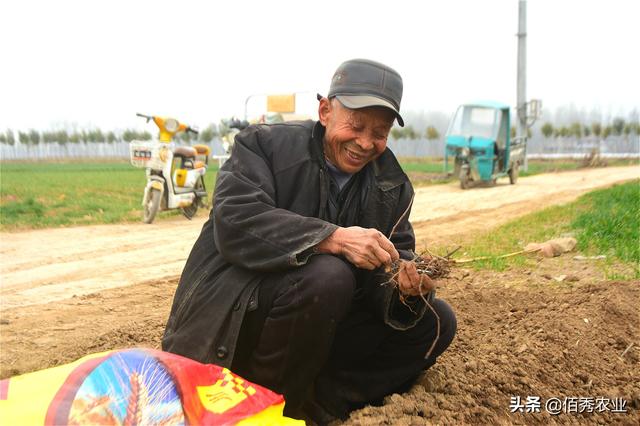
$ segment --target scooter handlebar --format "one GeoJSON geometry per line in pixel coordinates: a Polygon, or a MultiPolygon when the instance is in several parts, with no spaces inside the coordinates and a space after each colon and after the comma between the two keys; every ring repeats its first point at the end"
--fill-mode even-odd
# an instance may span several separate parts
{"type": "Polygon", "coordinates": [[[186,132],[190,132],[195,134],[198,135],[199,133],[200,132],[196,129],[191,127],[188,127],[186,130],[186,132]]]}
{"type": "Polygon", "coordinates": [[[233,118],[232,118],[229,123],[229,127],[232,128],[239,129],[237,130],[242,130],[248,127],[250,123],[246,120],[241,120],[233,118]]]}
{"type": "Polygon", "coordinates": [[[152,119],[154,118],[151,116],[145,115],[140,113],[136,113],[136,116],[138,116],[146,119],[147,123],[148,122],[152,119]]]}

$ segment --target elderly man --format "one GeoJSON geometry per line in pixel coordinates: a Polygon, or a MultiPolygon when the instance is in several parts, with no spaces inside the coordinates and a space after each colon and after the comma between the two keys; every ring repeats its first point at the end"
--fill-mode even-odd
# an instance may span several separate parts
{"type": "Polygon", "coordinates": [[[399,112],[403,86],[401,76],[388,66],[369,60],[358,59],[346,61],[335,71],[327,98],[319,96],[319,120],[252,126],[237,135],[231,156],[218,173],[213,210],[190,254],[181,278],[163,339],[163,349],[201,361],[227,366],[243,377],[283,394],[287,402],[286,413],[293,416],[302,408],[320,423],[336,418],[346,418],[351,410],[382,400],[389,393],[406,391],[423,371],[431,366],[454,338],[456,323],[452,310],[444,301],[434,298],[434,282],[419,274],[411,261],[416,242],[408,216],[414,188],[386,144],[394,120],[404,126],[399,112]],[[400,261],[399,286],[386,286],[385,266],[400,261]]]}

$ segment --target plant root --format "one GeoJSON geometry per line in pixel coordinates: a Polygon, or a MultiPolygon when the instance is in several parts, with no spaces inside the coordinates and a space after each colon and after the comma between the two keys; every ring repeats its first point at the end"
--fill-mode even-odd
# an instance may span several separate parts
{"type": "MultiPolygon", "coordinates": [[[[420,255],[416,255],[410,262],[413,262],[420,277],[419,292],[419,296],[434,315],[436,319],[436,336],[424,358],[426,359],[430,357],[440,337],[440,317],[429,301],[425,297],[422,290],[423,281],[422,278],[425,275],[432,279],[447,277],[451,270],[451,267],[455,262],[449,258],[456,251],[461,247],[458,247],[444,257],[439,256],[427,251],[420,255]]],[[[401,259],[392,263],[386,272],[389,279],[382,285],[390,285],[395,288],[399,288],[399,283],[398,279],[400,271],[401,259]]],[[[399,299],[412,313],[416,314],[412,307],[407,303],[405,295],[399,291],[399,299]]]]}

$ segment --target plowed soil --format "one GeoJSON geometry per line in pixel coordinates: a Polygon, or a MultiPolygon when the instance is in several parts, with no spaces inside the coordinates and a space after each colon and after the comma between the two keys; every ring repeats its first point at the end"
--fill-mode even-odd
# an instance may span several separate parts
{"type": "MultiPolygon", "coordinates": [[[[368,407],[353,413],[347,424],[529,424],[640,423],[640,281],[607,281],[597,260],[574,260],[571,253],[560,257],[542,260],[533,267],[498,273],[457,268],[450,278],[442,280],[438,296],[450,302],[458,316],[458,334],[451,347],[409,393],[390,396],[382,407],[368,407]],[[551,415],[544,410],[548,398],[572,398],[624,398],[626,413],[611,412],[551,415]],[[510,398],[520,396],[524,402],[529,395],[542,397],[541,413],[510,413],[510,398]]],[[[158,347],[180,271],[206,217],[202,215],[190,222],[183,219],[160,221],[152,225],[132,224],[66,228],[1,234],[0,378],[6,377],[69,362],[91,352],[134,346],[158,347]]],[[[571,201],[588,190],[640,177],[640,166],[583,170],[521,178],[516,186],[499,181],[498,186],[461,191],[454,183],[417,189],[412,216],[419,247],[456,240],[549,205],[571,201]]]]}
{"type": "Polygon", "coordinates": [[[508,271],[501,273],[476,272],[460,270],[442,283],[438,296],[448,301],[457,313],[458,333],[451,347],[407,394],[389,396],[382,407],[368,407],[353,413],[347,425],[500,424],[638,424],[640,420],[640,327],[640,281],[607,281],[593,262],[577,261],[566,255],[558,258],[542,260],[533,270],[508,271]],[[593,412],[550,414],[544,408],[550,398],[593,398],[600,398],[624,398],[628,413],[593,412]],[[541,398],[540,413],[512,413],[510,407],[511,397],[520,397],[523,405],[528,396],[541,398]],[[567,275],[571,281],[555,281],[561,275],[567,275]]]}

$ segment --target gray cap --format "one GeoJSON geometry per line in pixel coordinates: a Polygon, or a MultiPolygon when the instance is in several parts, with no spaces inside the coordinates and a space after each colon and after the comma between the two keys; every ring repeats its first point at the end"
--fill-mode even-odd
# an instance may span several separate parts
{"type": "Polygon", "coordinates": [[[393,69],[381,63],[365,59],[352,59],[342,63],[334,73],[329,91],[328,98],[336,97],[346,108],[356,109],[374,106],[381,106],[392,110],[395,114],[399,125],[404,127],[404,122],[399,112],[403,89],[402,77],[393,69]]]}

